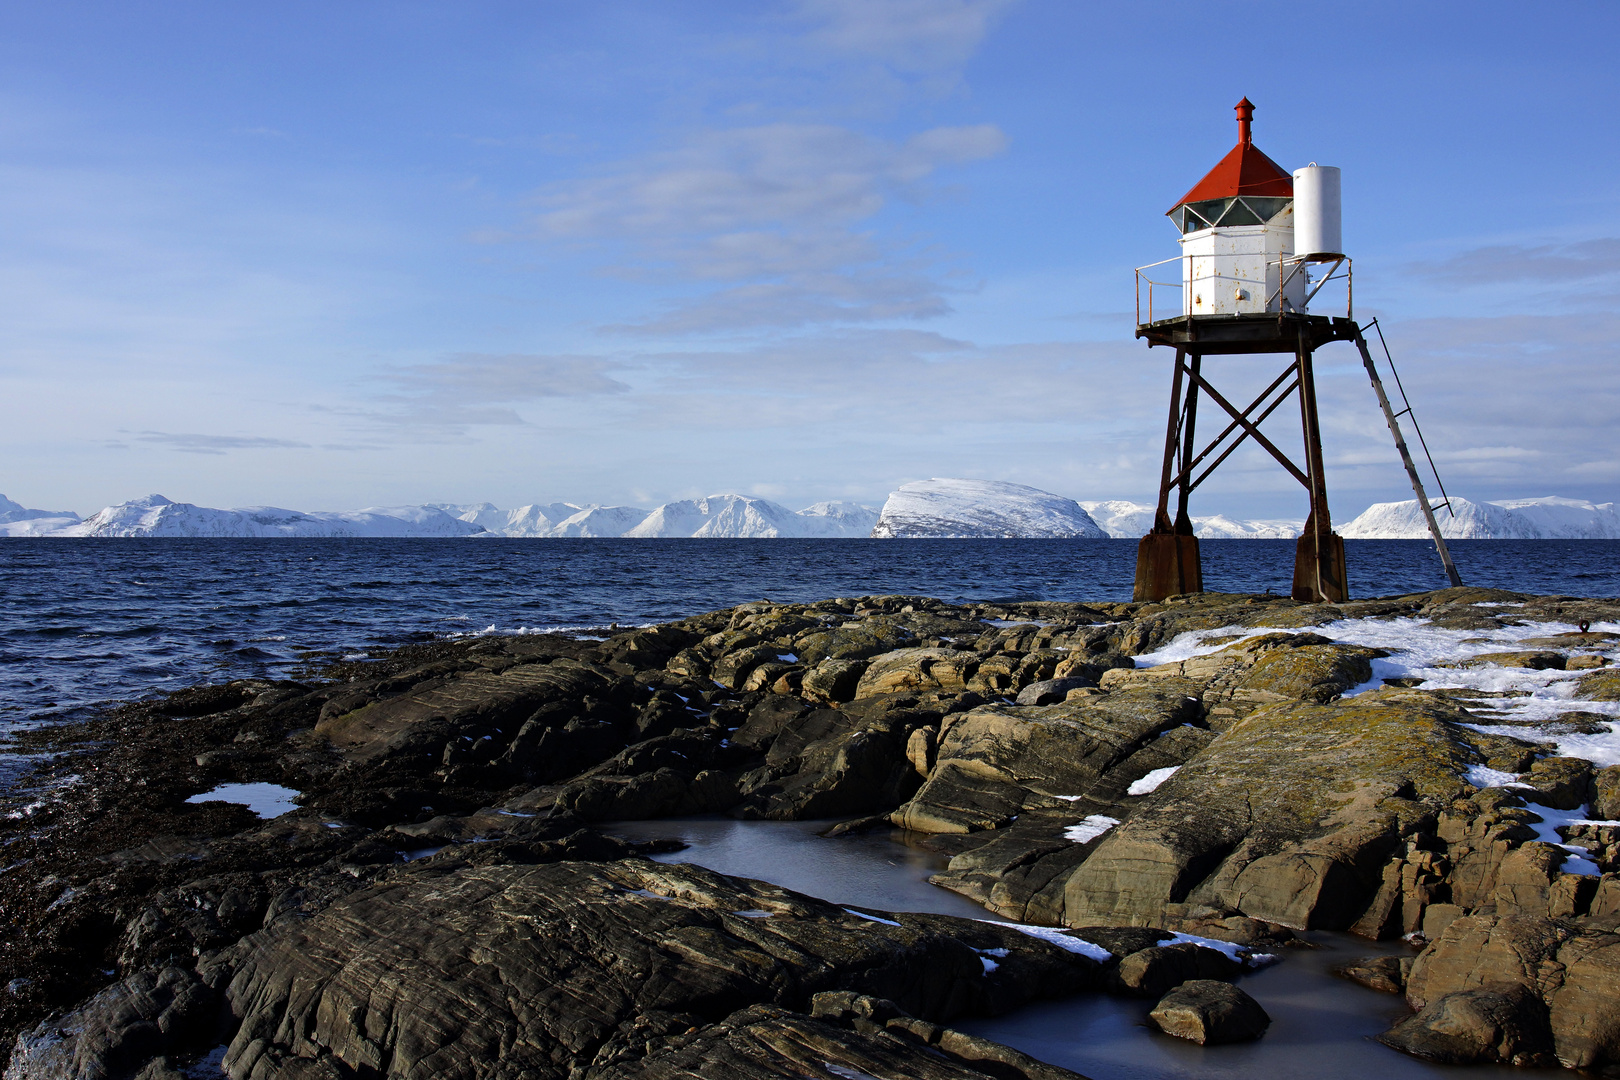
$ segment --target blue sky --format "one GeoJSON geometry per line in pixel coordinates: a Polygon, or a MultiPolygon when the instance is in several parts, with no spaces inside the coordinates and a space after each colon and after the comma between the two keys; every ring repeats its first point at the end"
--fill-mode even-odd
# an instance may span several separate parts
{"type": "MultiPolygon", "coordinates": [[[[31,506],[91,510],[150,491],[206,505],[274,504],[312,510],[433,501],[655,503],[729,490],[798,505],[834,497],[878,503],[894,485],[935,475],[1018,481],[1081,499],[1152,499],[1168,384],[1168,357],[1133,340],[1133,268],[1177,253],[1165,210],[1235,142],[1235,101],[1254,100],[1256,144],[1289,169],[1314,160],[1344,169],[1346,247],[1356,259],[1356,314],[1380,317],[1450,489],[1473,498],[1620,496],[1616,298],[1620,296],[1614,4],[1573,2],[1531,19],[1522,4],[1090,4],[1064,0],[809,0],[768,3],[60,3],[0,8],[0,390],[7,404],[0,491],[31,506]]],[[[1335,345],[1318,356],[1331,500],[1340,519],[1409,492],[1352,348],[1335,345]]],[[[1302,517],[1304,495],[1268,458],[1240,453],[1199,493],[1194,512],[1302,517]]],[[[1219,372],[1238,398],[1274,364],[1232,360],[1219,372]]],[[[1297,439],[1283,410],[1267,429],[1297,439]]]]}

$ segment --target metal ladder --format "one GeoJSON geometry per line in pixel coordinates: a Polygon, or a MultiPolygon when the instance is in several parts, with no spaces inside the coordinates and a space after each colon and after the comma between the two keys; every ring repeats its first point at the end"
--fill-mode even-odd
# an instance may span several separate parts
{"type": "MultiPolygon", "coordinates": [[[[1360,326],[1356,330],[1354,338],[1406,470],[1419,505],[1422,509],[1435,546],[1452,586],[1459,587],[1464,585],[1450,554],[1419,474],[1404,438],[1398,420],[1399,416],[1412,414],[1412,409],[1401,384],[1377,319],[1367,324],[1376,330],[1406,407],[1399,413],[1394,412],[1360,326]]],[[[1439,505],[1454,513],[1414,415],[1413,424],[1442,495],[1439,505]]]]}

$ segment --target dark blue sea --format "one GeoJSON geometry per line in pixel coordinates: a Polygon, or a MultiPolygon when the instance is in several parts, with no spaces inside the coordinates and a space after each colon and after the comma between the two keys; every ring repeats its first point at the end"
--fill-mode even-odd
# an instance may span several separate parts
{"type": "MultiPolygon", "coordinates": [[[[751,600],[806,601],[838,596],[905,593],[959,600],[1122,600],[1130,598],[1136,544],[1132,541],[984,540],[352,540],[22,539],[0,541],[0,732],[18,725],[71,718],[103,702],[141,697],[201,681],[307,673],[314,664],[443,635],[566,628],[584,632],[668,620],[751,600]]],[[[1530,592],[1594,596],[1620,595],[1620,541],[1454,541],[1452,549],[1466,582],[1530,592]]],[[[1346,543],[1352,593],[1359,598],[1441,588],[1446,582],[1428,541],[1350,541],[1346,543]]],[[[1293,541],[1204,540],[1204,580],[1212,590],[1284,592],[1290,587],[1293,541]]]]}

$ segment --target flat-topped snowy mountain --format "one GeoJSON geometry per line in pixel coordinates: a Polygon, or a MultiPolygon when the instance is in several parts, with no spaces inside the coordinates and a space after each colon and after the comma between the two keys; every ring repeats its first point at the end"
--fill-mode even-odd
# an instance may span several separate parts
{"type": "MultiPolygon", "coordinates": [[[[1480,502],[1454,497],[1450,499],[1451,513],[1442,507],[1435,512],[1444,537],[1456,539],[1620,539],[1620,518],[1613,503],[1595,504],[1587,501],[1556,497],[1480,502]]],[[[1427,525],[1416,500],[1375,504],[1337,531],[1346,538],[1383,539],[1427,539],[1427,525]]]]}
{"type": "MultiPolygon", "coordinates": [[[[1222,515],[1192,516],[1195,535],[1207,539],[1289,539],[1298,537],[1303,529],[1303,520],[1276,519],[1236,520],[1222,515]]],[[[1111,538],[1138,539],[1153,527],[1154,507],[1123,500],[1083,501],[1079,503],[1111,538]]]]}
{"type": "Polygon", "coordinates": [[[878,538],[1103,538],[1107,535],[1075,500],[1023,485],[997,481],[937,478],[905,484],[888,496],[872,536],[878,538]]]}

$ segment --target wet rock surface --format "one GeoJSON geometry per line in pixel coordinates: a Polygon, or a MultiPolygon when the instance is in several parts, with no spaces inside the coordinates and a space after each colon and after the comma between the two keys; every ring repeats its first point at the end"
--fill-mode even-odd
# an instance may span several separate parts
{"type": "Polygon", "coordinates": [[[85,724],[32,733],[23,749],[43,753],[27,790],[6,797],[0,879],[0,1034],[14,1041],[11,1077],[166,1075],[222,1045],[231,1077],[795,1075],[829,1061],[853,1075],[1040,1077],[1059,1071],[940,1024],[1057,994],[1209,997],[1198,1020],[1212,1032],[1241,962],[1172,932],[1276,950],[1316,927],[1418,942],[1417,957],[1352,964],[1343,974],[1378,990],[1405,994],[1415,1012],[1385,1037],[1391,1046],[1437,1060],[1620,1065],[1620,832],[1617,770],[1552,751],[1548,732],[1607,733],[1613,668],[1591,661],[1617,645],[1602,634],[1527,634],[1515,648],[1477,649],[1458,674],[1505,669],[1569,681],[1570,707],[1554,725],[1514,720],[1512,693],[1376,677],[1389,650],[1333,640],[1348,619],[1485,634],[1515,625],[1615,621],[1620,604],[1467,589],[1334,605],[1205,593],[1154,604],[949,605],[922,597],[869,597],[800,605],[756,603],[594,641],[548,635],[428,642],[298,682],[239,681],[121,707],[85,724]],[[606,836],[602,823],[708,813],[777,820],[848,818],[848,828],[898,827],[951,861],[935,881],[1014,921],[1063,928],[1113,954],[1104,962],[1013,929],[943,917],[850,912],[783,889],[645,859],[655,849],[606,836]],[[269,783],[299,791],[299,809],[269,821],[232,802],[190,801],[222,783],[269,783]],[[1131,661],[1192,633],[1210,640],[1150,668],[1131,661]]]}

